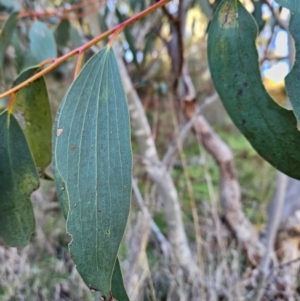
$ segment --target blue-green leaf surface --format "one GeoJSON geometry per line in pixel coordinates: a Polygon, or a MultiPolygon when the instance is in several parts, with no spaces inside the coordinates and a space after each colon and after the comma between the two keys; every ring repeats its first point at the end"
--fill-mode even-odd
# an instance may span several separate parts
{"type": "Polygon", "coordinates": [[[126,98],[115,58],[112,50],[106,47],[90,59],[74,82],[60,107],[56,117],[53,139],[53,150],[56,186],[66,190],[63,196],[68,202],[67,231],[73,237],[69,247],[79,272],[86,284],[92,289],[99,290],[106,299],[110,298],[112,289],[111,282],[119,246],[124,232],[129,212],[131,191],[132,157],[131,151],[129,118],[126,98]]]}
{"type": "Polygon", "coordinates": [[[261,78],[255,41],[257,34],[257,27],[253,18],[238,0],[223,0],[219,6],[214,16],[209,29],[208,44],[208,54],[209,64],[214,84],[228,113],[235,124],[261,156],[279,170],[296,179],[300,179],[300,133],[296,127],[296,121],[293,113],[278,106],[265,90],[261,78]]]}
{"type": "Polygon", "coordinates": [[[22,129],[14,117],[6,111],[0,115],[0,195],[0,237],[8,244],[13,247],[26,245],[32,233],[35,229],[35,222],[32,205],[29,197],[31,193],[39,187],[39,179],[32,156],[22,129]]]}
{"type": "Polygon", "coordinates": [[[50,30],[45,23],[42,22],[37,20],[31,25],[29,32],[30,45],[30,49],[35,58],[36,58],[38,63],[50,58],[54,58],[57,56],[57,52],[55,39],[53,34],[50,30]]]}

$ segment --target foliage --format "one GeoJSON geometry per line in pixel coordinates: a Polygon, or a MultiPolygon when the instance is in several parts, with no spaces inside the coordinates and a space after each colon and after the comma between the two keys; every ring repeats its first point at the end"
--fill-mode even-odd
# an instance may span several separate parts
{"type": "MultiPolygon", "coordinates": [[[[16,61],[20,62],[18,70],[23,70],[15,79],[2,77],[3,84],[6,91],[1,97],[9,95],[7,107],[0,115],[0,138],[3,142],[0,146],[0,236],[10,246],[26,246],[35,226],[33,211],[28,195],[39,186],[38,172],[41,177],[48,177],[46,169],[52,159],[53,173],[61,206],[66,219],[66,228],[72,239],[69,248],[72,257],[83,280],[91,290],[100,291],[106,300],[129,300],[123,282],[118,253],[130,210],[132,171],[132,157],[129,116],[126,97],[118,67],[111,44],[122,29],[136,68],[143,68],[155,38],[149,34],[141,50],[135,45],[134,35],[128,25],[170,1],[163,0],[147,9],[147,1],[130,1],[131,11],[144,10],[143,14],[136,14],[129,20],[116,8],[116,15],[121,25],[82,46],[78,32],[68,19],[62,20],[53,28],[42,19],[30,22],[30,26],[25,28],[25,38],[17,27],[20,15],[17,11],[10,15],[3,27],[0,37],[0,63],[2,68],[7,48],[12,45],[15,49],[16,61]],[[44,75],[75,55],[79,54],[74,80],[62,102],[56,116],[53,130],[47,89],[44,75]],[[110,43],[88,61],[78,75],[85,50],[114,33],[110,43]],[[67,46],[74,50],[58,59],[57,55],[67,46]],[[52,155],[51,150],[51,130],[52,134],[52,155]],[[12,89],[7,88],[12,82],[12,89]]],[[[208,32],[208,59],[214,85],[229,115],[237,127],[260,155],[279,170],[296,179],[300,179],[298,148],[300,137],[295,116],[300,121],[300,107],[298,101],[299,48],[300,38],[298,33],[299,15],[298,7],[285,0],[278,0],[279,4],[291,9],[290,31],[296,41],[297,55],[295,66],[286,79],[286,87],[295,112],[288,111],[276,104],[265,89],[261,79],[255,40],[257,36],[257,21],[260,31],[264,25],[261,13],[261,2],[255,6],[254,19],[238,0],[223,0],[219,5],[210,24],[208,32]]],[[[210,16],[218,1],[211,5],[205,1],[195,1],[210,16]]],[[[199,192],[206,195],[208,191],[199,185],[199,192]]],[[[217,170],[212,170],[214,182],[217,170]]],[[[8,5],[5,0],[2,5],[8,5]]]]}

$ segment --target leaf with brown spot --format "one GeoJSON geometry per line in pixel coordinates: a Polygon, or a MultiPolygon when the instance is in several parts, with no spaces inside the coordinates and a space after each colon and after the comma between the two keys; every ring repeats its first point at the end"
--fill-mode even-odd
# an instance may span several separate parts
{"type": "Polygon", "coordinates": [[[258,55],[255,43],[258,31],[254,19],[239,1],[231,0],[223,0],[217,10],[209,27],[208,42],[208,57],[210,70],[214,84],[227,111],[234,123],[255,149],[263,158],[279,170],[293,178],[300,179],[300,158],[299,154],[300,134],[296,127],[296,120],[294,114],[277,105],[264,88],[258,62],[258,55]],[[229,18],[231,26],[224,27],[224,21],[228,22],[229,18]]]}
{"type": "MultiPolygon", "coordinates": [[[[57,189],[67,220],[67,232],[73,237],[69,248],[75,259],[77,269],[87,286],[100,291],[109,301],[111,290],[114,295],[114,285],[112,281],[119,246],[125,229],[130,207],[132,171],[132,160],[129,117],[126,98],[116,60],[112,48],[106,47],[88,61],[70,88],[57,113],[53,134],[53,167],[57,189]]],[[[123,285],[121,276],[117,285],[123,285]]]]}
{"type": "MultiPolygon", "coordinates": [[[[13,114],[19,122],[24,132],[35,161],[37,167],[42,171],[51,163],[51,149],[52,119],[48,94],[44,77],[41,77],[19,91],[16,94],[12,109],[13,114]]],[[[14,85],[17,85],[34,75],[39,70],[38,67],[33,67],[26,70],[15,80],[14,85]]]]}
{"type": "Polygon", "coordinates": [[[35,220],[32,205],[29,197],[32,192],[38,188],[39,184],[39,179],[33,159],[24,134],[20,126],[14,117],[6,111],[0,115],[0,192],[0,235],[8,245],[14,247],[26,245],[31,235],[35,229],[35,220]]]}

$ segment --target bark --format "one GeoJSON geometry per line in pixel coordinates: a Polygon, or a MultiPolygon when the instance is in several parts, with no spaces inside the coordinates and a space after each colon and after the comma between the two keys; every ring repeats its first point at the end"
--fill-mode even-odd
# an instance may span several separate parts
{"type": "Polygon", "coordinates": [[[246,253],[248,258],[253,264],[257,264],[259,259],[262,255],[263,247],[259,240],[258,233],[254,227],[247,218],[244,213],[242,208],[240,187],[237,179],[234,165],[232,152],[229,148],[213,130],[209,124],[203,116],[199,116],[194,124],[194,129],[199,141],[214,158],[219,167],[220,173],[220,195],[223,212],[227,222],[234,233],[239,244],[246,253]]]}

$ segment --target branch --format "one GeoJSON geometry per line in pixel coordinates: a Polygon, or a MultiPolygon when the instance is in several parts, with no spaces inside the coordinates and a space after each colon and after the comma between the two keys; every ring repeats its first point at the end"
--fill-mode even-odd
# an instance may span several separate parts
{"type": "Polygon", "coordinates": [[[276,12],[273,6],[272,6],[268,0],[263,0],[263,2],[267,5],[274,17],[276,21],[276,22],[280,27],[288,32],[289,31],[288,28],[287,24],[281,19],[277,11],[276,12]]]}
{"type": "Polygon", "coordinates": [[[162,160],[162,164],[167,165],[168,165],[170,161],[172,156],[178,151],[178,144],[182,144],[190,130],[193,128],[194,124],[199,116],[201,115],[203,110],[218,99],[218,95],[219,94],[215,93],[214,94],[205,99],[203,103],[198,107],[197,108],[194,114],[188,122],[183,126],[175,140],[169,147],[167,151],[162,160]]]}
{"type": "MultiPolygon", "coordinates": [[[[0,99],[8,96],[12,94],[17,92],[34,81],[48,73],[67,60],[72,57],[85,51],[94,45],[110,36],[122,28],[124,28],[132,24],[163,6],[171,0],[161,0],[150,7],[132,17],[118,25],[95,38],[83,45],[58,58],[53,58],[52,62],[49,66],[37,73],[33,76],[20,84],[5,92],[0,95],[0,99]]],[[[43,61],[41,64],[43,65],[43,61]]]]}
{"type": "Polygon", "coordinates": [[[160,230],[156,223],[154,222],[148,209],[145,204],[142,196],[137,184],[137,182],[134,178],[132,181],[132,186],[135,197],[137,202],[145,217],[145,218],[150,220],[150,225],[151,229],[155,236],[158,241],[159,241],[161,249],[165,257],[165,258],[169,258],[172,251],[171,247],[169,242],[160,230]]]}
{"type": "MultiPolygon", "coordinates": [[[[60,19],[63,19],[68,18],[67,14],[71,13],[74,11],[84,7],[95,5],[98,7],[99,5],[103,5],[107,0],[88,0],[90,1],[85,1],[72,5],[68,7],[61,7],[51,11],[44,11],[38,12],[32,11],[28,9],[25,9],[19,13],[19,18],[33,17],[38,18],[38,17],[45,18],[56,16],[54,17],[60,17],[60,19]]],[[[4,15],[0,16],[0,21],[6,21],[8,18],[8,16],[2,16],[4,15]]]]}

